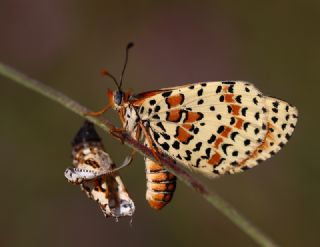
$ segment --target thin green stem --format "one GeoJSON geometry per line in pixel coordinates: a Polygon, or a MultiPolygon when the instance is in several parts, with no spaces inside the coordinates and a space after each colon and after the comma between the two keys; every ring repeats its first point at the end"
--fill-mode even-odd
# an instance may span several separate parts
{"type": "MultiPolygon", "coordinates": [[[[106,120],[100,117],[98,118],[85,115],[89,110],[60,92],[42,83],[31,78],[4,64],[0,63],[0,73],[1,75],[10,79],[14,82],[18,83],[60,104],[64,107],[85,118],[96,124],[98,126],[114,137],[121,140],[124,144],[130,147],[140,153],[144,156],[154,160],[155,158],[150,150],[141,143],[134,140],[126,131],[115,131],[113,125],[106,120]]],[[[234,208],[217,194],[208,190],[206,186],[195,178],[195,177],[180,166],[176,164],[174,160],[167,156],[160,154],[158,158],[162,164],[178,177],[182,181],[200,194],[212,205],[258,244],[261,246],[276,246],[276,244],[234,208]]]]}

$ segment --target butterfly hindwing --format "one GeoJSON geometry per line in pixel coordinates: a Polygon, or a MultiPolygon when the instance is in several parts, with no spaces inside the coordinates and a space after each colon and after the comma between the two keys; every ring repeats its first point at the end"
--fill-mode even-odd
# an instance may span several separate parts
{"type": "Polygon", "coordinates": [[[293,133],[295,127],[297,122],[298,114],[297,109],[286,102],[282,100],[271,97],[266,97],[267,118],[267,122],[268,130],[264,139],[262,143],[246,160],[242,161],[240,165],[231,170],[230,173],[240,172],[252,167],[269,158],[281,150],[281,149],[288,141],[293,133]]]}

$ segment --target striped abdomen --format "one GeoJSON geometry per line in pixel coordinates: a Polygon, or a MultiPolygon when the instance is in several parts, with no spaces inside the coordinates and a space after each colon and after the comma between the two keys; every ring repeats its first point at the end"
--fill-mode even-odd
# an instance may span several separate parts
{"type": "Polygon", "coordinates": [[[176,186],[176,178],[173,174],[169,172],[160,164],[153,161],[149,159],[145,158],[146,170],[147,185],[146,198],[150,206],[155,209],[160,210],[170,202],[173,196],[176,186]]]}

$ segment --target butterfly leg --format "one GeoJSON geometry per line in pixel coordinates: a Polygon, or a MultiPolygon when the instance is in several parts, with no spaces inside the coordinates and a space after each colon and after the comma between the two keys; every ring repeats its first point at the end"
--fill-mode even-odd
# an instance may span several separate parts
{"type": "MultiPolygon", "coordinates": [[[[122,145],[124,141],[123,132],[125,132],[128,130],[124,127],[118,128],[117,127],[113,127],[112,129],[111,127],[111,134],[112,134],[119,139],[122,143],[122,145]]],[[[125,121],[124,116],[125,112],[124,109],[120,109],[118,112],[119,117],[123,127],[124,125],[125,127],[125,121]]]]}
{"type": "MultiPolygon", "coordinates": [[[[125,127],[119,128],[115,127],[111,128],[111,134],[112,134],[116,137],[121,140],[122,144],[123,144],[124,139],[124,135],[122,134],[129,133],[129,134],[131,133],[131,138],[132,136],[135,140],[139,141],[141,136],[141,129],[139,125],[137,125],[135,129],[132,132],[128,132],[126,128],[123,128],[125,127]]],[[[131,155],[132,157],[135,151],[133,151],[133,153],[131,155]]]]}
{"type": "Polygon", "coordinates": [[[108,103],[104,108],[99,111],[95,112],[89,112],[84,115],[96,116],[99,116],[106,112],[107,111],[111,108],[112,108],[114,104],[113,99],[113,93],[112,91],[108,89],[107,93],[108,103]]]}
{"type": "Polygon", "coordinates": [[[107,105],[99,111],[93,112],[89,112],[85,113],[85,115],[94,116],[99,116],[106,112],[107,111],[112,107],[111,104],[109,104],[107,105]]]}
{"type": "Polygon", "coordinates": [[[139,125],[148,143],[149,147],[150,148],[152,153],[157,161],[160,161],[158,154],[159,154],[158,150],[156,148],[153,144],[153,141],[145,126],[141,123],[139,123],[139,125]]]}
{"type": "Polygon", "coordinates": [[[126,131],[126,129],[125,128],[121,128],[113,127],[110,129],[110,133],[115,137],[120,140],[123,145],[124,143],[124,138],[125,140],[124,134],[126,131]]]}

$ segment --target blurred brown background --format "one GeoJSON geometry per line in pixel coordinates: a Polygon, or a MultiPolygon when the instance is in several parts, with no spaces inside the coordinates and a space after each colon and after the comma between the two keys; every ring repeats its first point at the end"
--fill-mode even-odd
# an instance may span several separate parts
{"type": "MultiPolygon", "coordinates": [[[[319,187],[320,166],[317,154],[319,136],[318,125],[319,92],[320,40],[319,25],[320,1],[167,1],[126,1],[0,0],[0,60],[61,91],[92,109],[98,110],[106,103],[105,92],[108,87],[115,89],[112,81],[99,75],[100,68],[106,67],[114,74],[119,75],[123,66],[125,44],[133,40],[137,46],[131,52],[124,88],[138,92],[191,82],[235,79],[253,82],[265,94],[282,98],[297,106],[300,112],[300,118],[295,134],[284,150],[255,169],[236,176],[228,176],[212,181],[202,178],[211,188],[220,194],[276,242],[283,246],[319,246],[320,211],[319,187]]],[[[0,127],[1,169],[0,246],[231,246],[256,246],[253,242],[202,198],[179,182],[174,201],[161,212],[152,211],[145,200],[145,180],[143,159],[138,154],[132,165],[120,172],[137,207],[131,228],[127,218],[115,223],[113,219],[105,219],[95,203],[87,199],[78,187],[68,184],[63,175],[64,169],[71,164],[71,140],[83,121],[80,117],[66,110],[59,105],[0,76],[0,106],[1,116],[0,127]]],[[[128,149],[109,137],[103,134],[107,149],[117,163],[121,162],[128,149]]],[[[114,111],[105,116],[117,124],[118,119],[114,111]]]]}

